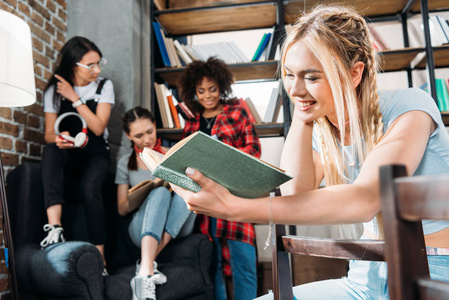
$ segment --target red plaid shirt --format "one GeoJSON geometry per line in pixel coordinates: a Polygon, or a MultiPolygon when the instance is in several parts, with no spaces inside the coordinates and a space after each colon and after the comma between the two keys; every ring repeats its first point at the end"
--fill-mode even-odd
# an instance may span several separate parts
{"type": "MultiPolygon", "coordinates": [[[[222,113],[217,116],[211,131],[211,135],[217,135],[218,139],[225,143],[254,156],[260,158],[261,154],[261,146],[253,124],[251,123],[247,113],[241,106],[237,104],[233,105],[225,104],[222,113]]],[[[227,220],[217,219],[217,230],[215,234],[216,237],[240,241],[256,246],[255,237],[255,232],[253,224],[228,221],[227,220]]],[[[197,114],[194,119],[187,120],[183,132],[183,138],[199,130],[200,126],[200,119],[201,115],[197,114]]],[[[200,221],[200,229],[202,233],[208,235],[210,240],[212,240],[209,230],[209,217],[204,215],[199,215],[200,221]]],[[[230,257],[229,250],[224,240],[223,243],[224,270],[225,274],[229,276],[231,272],[230,266],[228,262],[230,257]]]]}

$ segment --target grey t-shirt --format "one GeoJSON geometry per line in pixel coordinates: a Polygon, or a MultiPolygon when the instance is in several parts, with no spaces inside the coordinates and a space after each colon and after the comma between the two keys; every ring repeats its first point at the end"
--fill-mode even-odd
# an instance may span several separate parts
{"type": "MultiPolygon", "coordinates": [[[[422,111],[427,113],[434,121],[437,127],[430,137],[426,148],[420,163],[417,169],[413,175],[427,175],[434,174],[449,173],[449,136],[442,121],[441,115],[434,100],[425,91],[415,88],[410,88],[401,90],[389,91],[379,93],[379,102],[384,124],[384,133],[398,117],[407,112],[412,111],[422,111]]],[[[346,162],[354,162],[350,165],[346,164],[347,170],[348,183],[352,183],[357,177],[362,166],[358,161],[356,150],[351,145],[343,147],[347,158],[346,162]]],[[[423,226],[424,234],[430,234],[444,229],[449,227],[449,221],[443,221],[423,220],[423,226]]],[[[377,226],[376,217],[363,225],[372,232],[377,232],[377,226]]],[[[313,149],[318,152],[321,152],[321,145],[314,131],[313,140],[313,149]]]]}
{"type": "Polygon", "coordinates": [[[116,184],[129,184],[131,187],[136,185],[145,180],[154,180],[155,178],[150,170],[146,170],[138,168],[138,170],[134,171],[130,171],[127,166],[131,153],[129,153],[124,155],[118,160],[115,181],[116,184]]]}

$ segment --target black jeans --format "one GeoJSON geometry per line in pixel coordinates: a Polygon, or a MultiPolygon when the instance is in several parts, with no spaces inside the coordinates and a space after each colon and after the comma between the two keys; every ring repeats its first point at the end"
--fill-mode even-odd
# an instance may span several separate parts
{"type": "Polygon", "coordinates": [[[93,153],[77,149],[63,150],[58,148],[54,142],[45,146],[42,158],[42,176],[44,192],[44,198],[45,208],[58,204],[65,204],[65,199],[72,197],[76,195],[77,200],[84,203],[89,237],[90,242],[96,245],[104,244],[106,237],[106,220],[102,194],[102,189],[110,168],[110,160],[109,151],[106,150],[101,152],[93,153]]]}

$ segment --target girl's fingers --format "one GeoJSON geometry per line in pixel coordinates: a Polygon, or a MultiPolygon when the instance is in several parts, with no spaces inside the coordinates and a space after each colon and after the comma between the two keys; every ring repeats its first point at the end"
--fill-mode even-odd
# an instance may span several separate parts
{"type": "Polygon", "coordinates": [[[61,76],[56,74],[54,75],[56,79],[57,78],[60,82],[66,82],[66,80],[61,76]]]}

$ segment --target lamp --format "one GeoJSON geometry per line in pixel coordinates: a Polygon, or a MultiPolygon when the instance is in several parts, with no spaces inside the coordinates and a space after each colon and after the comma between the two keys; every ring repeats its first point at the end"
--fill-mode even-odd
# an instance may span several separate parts
{"type": "MultiPolygon", "coordinates": [[[[30,29],[26,22],[14,15],[5,11],[0,10],[0,107],[14,107],[25,106],[33,104],[36,100],[34,73],[30,29]]],[[[3,234],[5,240],[5,259],[10,268],[12,285],[11,292],[13,299],[18,299],[17,285],[14,261],[14,254],[5,189],[3,168],[0,156],[0,191],[3,234]],[[6,257],[7,253],[9,257],[6,257]]]]}

